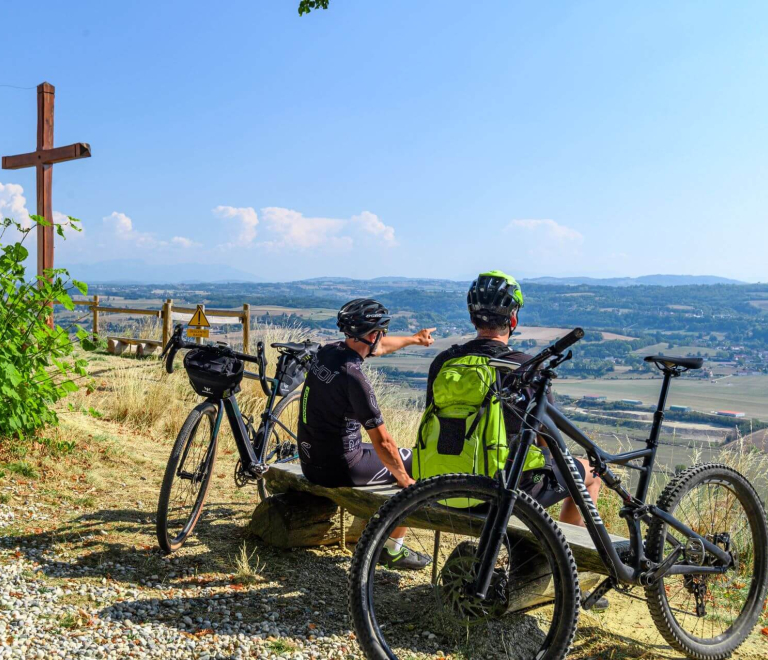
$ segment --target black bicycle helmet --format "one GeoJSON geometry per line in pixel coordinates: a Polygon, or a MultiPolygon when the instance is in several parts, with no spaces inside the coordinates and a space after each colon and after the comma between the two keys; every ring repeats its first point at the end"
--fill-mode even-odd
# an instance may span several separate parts
{"type": "Polygon", "coordinates": [[[380,303],[374,299],[359,298],[351,301],[342,306],[337,317],[337,326],[342,333],[349,337],[360,339],[372,332],[379,331],[386,332],[391,319],[387,309],[380,303]]]}
{"type": "Polygon", "coordinates": [[[491,271],[480,274],[472,283],[467,294],[467,305],[471,318],[486,321],[501,318],[508,319],[515,310],[523,307],[524,301],[521,288],[514,278],[500,271],[491,271]]]}

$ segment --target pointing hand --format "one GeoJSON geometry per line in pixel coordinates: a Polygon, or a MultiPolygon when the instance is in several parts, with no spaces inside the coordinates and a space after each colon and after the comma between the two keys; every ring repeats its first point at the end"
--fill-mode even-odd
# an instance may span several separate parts
{"type": "Polygon", "coordinates": [[[414,336],[418,345],[426,346],[430,346],[434,343],[434,339],[430,334],[437,329],[433,327],[434,328],[423,329],[416,333],[414,336]]]}

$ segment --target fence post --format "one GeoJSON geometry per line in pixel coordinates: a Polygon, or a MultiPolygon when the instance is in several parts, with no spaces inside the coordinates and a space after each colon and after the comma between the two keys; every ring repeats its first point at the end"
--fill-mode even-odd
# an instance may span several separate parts
{"type": "Polygon", "coordinates": [[[92,324],[92,333],[95,340],[99,333],[99,313],[98,309],[99,303],[99,295],[93,295],[92,314],[93,319],[92,324]]]}
{"type": "Polygon", "coordinates": [[[162,336],[163,350],[170,339],[173,330],[172,327],[172,307],[173,299],[168,298],[163,306],[163,334],[162,336]]]}
{"type": "Polygon", "coordinates": [[[250,305],[246,302],[243,306],[242,324],[243,328],[243,352],[247,354],[249,353],[250,343],[250,305]]]}
{"type": "MultiPolygon", "coordinates": [[[[203,342],[203,338],[201,337],[196,337],[195,339],[195,343],[200,344],[204,343],[203,342]]],[[[204,314],[205,311],[205,305],[200,305],[201,308],[204,314]]]]}

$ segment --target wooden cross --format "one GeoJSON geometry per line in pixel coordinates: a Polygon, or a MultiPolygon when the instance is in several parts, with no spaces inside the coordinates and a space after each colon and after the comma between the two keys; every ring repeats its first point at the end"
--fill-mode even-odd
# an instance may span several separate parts
{"type": "MultiPolygon", "coordinates": [[[[54,105],[55,87],[45,81],[37,87],[38,103],[37,151],[19,155],[2,157],[2,168],[12,170],[33,167],[37,169],[37,214],[44,217],[48,222],[53,223],[52,198],[52,166],[57,163],[91,156],[90,147],[87,143],[76,143],[64,147],[54,148],[54,105]]],[[[44,227],[38,224],[37,233],[37,273],[42,276],[45,270],[54,268],[54,228],[52,224],[44,227]]]]}

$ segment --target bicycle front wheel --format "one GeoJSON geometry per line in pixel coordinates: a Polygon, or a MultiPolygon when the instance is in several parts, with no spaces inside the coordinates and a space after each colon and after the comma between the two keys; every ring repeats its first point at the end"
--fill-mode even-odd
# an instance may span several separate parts
{"type": "MultiPolygon", "coordinates": [[[[301,389],[296,389],[281,399],[274,409],[273,415],[275,420],[272,424],[272,428],[263,451],[263,463],[268,465],[280,462],[291,462],[298,459],[298,442],[297,438],[300,409],[300,403],[301,389]]],[[[263,479],[259,479],[257,483],[258,491],[262,501],[267,498],[270,494],[263,479]]]]}
{"type": "MultiPolygon", "coordinates": [[[[724,465],[708,464],[695,466],[682,472],[668,484],[659,499],[658,506],[730,555],[733,561],[727,572],[719,574],[668,575],[646,590],[650,612],[662,636],[675,649],[697,660],[716,660],[727,658],[744,640],[762,617],[768,585],[768,530],[763,506],[749,482],[735,470],[724,465]]],[[[655,517],[648,531],[647,548],[649,558],[658,562],[679,542],[685,550],[678,563],[696,566],[719,566],[719,560],[705,551],[702,544],[690,540],[664,523],[655,517]]]]}
{"type": "Polygon", "coordinates": [[[218,407],[208,401],[195,407],[189,414],[178,435],[167,464],[159,498],[156,527],[158,542],[164,553],[168,554],[177,550],[184,544],[192,533],[199,519],[210,485],[215,459],[217,440],[215,427],[218,407]]]}
{"type": "Polygon", "coordinates": [[[562,532],[544,510],[524,492],[519,495],[510,524],[515,529],[507,537],[498,558],[488,595],[483,601],[471,595],[468,588],[473,581],[478,562],[477,544],[489,507],[498,501],[500,490],[495,480],[476,475],[444,475],[419,482],[391,498],[370,520],[355,550],[349,578],[349,606],[359,642],[368,659],[435,658],[450,652],[462,658],[537,660],[560,660],[566,656],[575,635],[580,602],[576,564],[562,532]],[[396,572],[390,536],[397,527],[406,528],[404,545],[410,555],[431,557],[433,564],[419,570],[396,572]]]}

